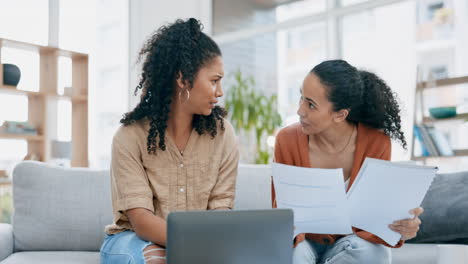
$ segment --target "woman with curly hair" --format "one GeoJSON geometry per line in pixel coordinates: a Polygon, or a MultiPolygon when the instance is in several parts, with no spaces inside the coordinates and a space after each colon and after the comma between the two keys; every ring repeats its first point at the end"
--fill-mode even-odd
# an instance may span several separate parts
{"type": "Polygon", "coordinates": [[[132,111],[125,114],[121,121],[122,125],[114,136],[112,144],[111,180],[114,223],[106,227],[107,236],[101,248],[101,263],[165,263],[166,227],[166,218],[171,211],[232,209],[233,205],[234,192],[239,154],[232,126],[224,118],[227,112],[216,104],[223,93],[220,82],[224,74],[220,49],[212,39],[202,32],[202,26],[196,19],[192,18],[186,21],[179,20],[167,26],[163,26],[152,35],[139,54],[144,60],[140,82],[136,90],[142,89],[141,101],[132,111]]]}
{"type": "MultiPolygon", "coordinates": [[[[393,92],[382,79],[370,72],[359,70],[342,60],[333,60],[323,62],[313,68],[303,82],[298,112],[300,122],[282,129],[277,136],[274,157],[276,162],[295,166],[319,168],[343,168],[346,191],[351,187],[366,157],[389,160],[391,156],[391,138],[397,141],[405,148],[407,143],[401,129],[400,108],[393,92]]],[[[293,264],[313,264],[317,263],[338,264],[355,264],[360,263],[389,264],[391,257],[384,241],[371,233],[353,227],[353,233],[345,236],[317,234],[299,234],[294,239],[293,264]]],[[[421,222],[418,217],[422,212],[422,208],[416,208],[411,211],[415,218],[396,221],[389,228],[401,234],[401,240],[396,247],[401,247],[404,240],[414,238],[421,222]]],[[[274,187],[272,183],[272,204],[276,207],[274,187]]]]}

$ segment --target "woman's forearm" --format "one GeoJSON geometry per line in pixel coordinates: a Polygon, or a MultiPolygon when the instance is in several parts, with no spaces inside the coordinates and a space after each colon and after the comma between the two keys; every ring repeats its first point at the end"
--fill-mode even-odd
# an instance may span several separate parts
{"type": "Polygon", "coordinates": [[[166,222],[162,217],[156,216],[150,211],[146,209],[140,208],[136,208],[125,211],[128,217],[137,236],[144,240],[149,241],[161,246],[166,246],[167,234],[167,226],[166,222]]]}

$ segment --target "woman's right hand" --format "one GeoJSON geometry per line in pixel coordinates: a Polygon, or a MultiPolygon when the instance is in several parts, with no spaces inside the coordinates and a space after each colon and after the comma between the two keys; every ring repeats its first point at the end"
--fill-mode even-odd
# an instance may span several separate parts
{"type": "Polygon", "coordinates": [[[305,233],[301,233],[297,235],[294,240],[293,248],[295,248],[297,245],[305,240],[305,233]]]}

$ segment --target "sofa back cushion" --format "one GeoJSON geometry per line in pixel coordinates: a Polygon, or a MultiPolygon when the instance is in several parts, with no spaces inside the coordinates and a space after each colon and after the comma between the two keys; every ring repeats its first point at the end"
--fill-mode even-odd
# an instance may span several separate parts
{"type": "Polygon", "coordinates": [[[260,165],[240,164],[238,170],[238,174],[236,188],[236,194],[234,208],[236,210],[259,209],[271,209],[271,165],[260,165]]]}
{"type": "Polygon", "coordinates": [[[419,232],[415,238],[407,242],[412,243],[459,243],[468,244],[468,172],[461,172],[457,173],[437,174],[424,199],[422,205],[425,211],[420,217],[422,221],[419,232]]]}
{"type": "Polygon", "coordinates": [[[16,251],[62,250],[79,251],[98,251],[105,235],[104,226],[112,222],[112,209],[110,187],[109,171],[98,171],[82,168],[64,169],[50,166],[40,162],[26,161],[17,165],[13,172],[13,196],[14,210],[13,217],[14,247],[16,251]]]}
{"type": "MultiPolygon", "coordinates": [[[[95,251],[99,249],[105,235],[103,231],[106,224],[112,223],[112,208],[110,186],[109,171],[105,170],[98,171],[85,168],[62,168],[50,166],[41,162],[25,161],[16,166],[13,173],[14,210],[13,219],[13,224],[15,240],[15,251],[50,250],[77,250],[95,251]]],[[[260,209],[266,209],[271,208],[271,167],[267,165],[250,165],[240,164],[238,173],[235,204],[235,210],[260,209]]]]}

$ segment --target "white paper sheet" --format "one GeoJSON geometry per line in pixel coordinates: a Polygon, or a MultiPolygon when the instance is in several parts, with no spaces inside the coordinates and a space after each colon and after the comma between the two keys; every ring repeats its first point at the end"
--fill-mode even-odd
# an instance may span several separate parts
{"type": "Polygon", "coordinates": [[[394,221],[413,217],[408,211],[414,208],[419,207],[437,172],[437,167],[420,166],[394,163],[376,159],[366,158],[355,181],[347,193],[349,206],[351,210],[351,222],[353,226],[367,231],[378,236],[392,246],[396,245],[401,238],[400,234],[389,229],[388,225],[393,223],[394,221]]]}
{"type": "Polygon", "coordinates": [[[349,210],[347,204],[342,169],[327,169],[305,168],[273,163],[272,165],[273,179],[275,187],[276,199],[278,208],[289,208],[293,210],[295,227],[294,236],[300,233],[335,234],[348,234],[352,233],[349,210]]]}

